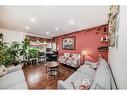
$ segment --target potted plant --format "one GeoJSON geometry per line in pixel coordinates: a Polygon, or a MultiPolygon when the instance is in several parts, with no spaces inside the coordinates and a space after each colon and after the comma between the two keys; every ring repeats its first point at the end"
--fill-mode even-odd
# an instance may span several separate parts
{"type": "Polygon", "coordinates": [[[6,44],[5,43],[1,43],[0,46],[0,65],[4,65],[7,66],[8,64],[9,57],[7,51],[8,48],[6,44]]]}
{"type": "Polygon", "coordinates": [[[18,58],[19,56],[19,45],[21,45],[17,42],[16,41],[12,42],[12,43],[8,50],[8,54],[10,54],[11,60],[12,65],[17,65],[19,62],[18,58]]]}
{"type": "Polygon", "coordinates": [[[7,66],[5,67],[12,65],[16,65],[20,62],[17,61],[19,50],[19,44],[16,42],[14,42],[9,46],[5,43],[0,44],[0,64],[7,66]]]}
{"type": "Polygon", "coordinates": [[[38,56],[38,50],[34,48],[30,49],[28,51],[28,58],[33,62],[31,63],[36,63],[37,60],[36,60],[38,56]]]}
{"type": "Polygon", "coordinates": [[[26,50],[29,43],[26,39],[21,43],[23,43],[21,49],[19,49],[20,44],[17,42],[16,41],[12,42],[12,44],[11,45],[7,45],[7,43],[3,42],[3,35],[1,32],[0,37],[0,39],[2,39],[0,43],[0,65],[5,65],[7,67],[11,65],[17,65],[19,63],[19,59],[17,58],[19,58],[19,54],[23,54],[23,56],[26,56],[26,50]]]}
{"type": "Polygon", "coordinates": [[[28,59],[27,56],[28,55],[27,52],[28,47],[30,43],[31,42],[27,39],[24,39],[24,41],[22,41],[22,48],[20,50],[20,55],[23,56],[23,60],[24,62],[28,59]]]}
{"type": "Polygon", "coordinates": [[[10,57],[7,50],[8,50],[8,48],[7,43],[3,42],[3,35],[4,37],[3,33],[0,33],[0,65],[2,65],[6,66],[6,67],[10,65],[9,61],[10,63],[10,57]]]}

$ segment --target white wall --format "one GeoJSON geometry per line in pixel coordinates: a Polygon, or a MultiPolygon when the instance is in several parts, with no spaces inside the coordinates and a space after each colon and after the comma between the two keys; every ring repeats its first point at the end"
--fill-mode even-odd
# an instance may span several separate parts
{"type": "Polygon", "coordinates": [[[127,6],[125,7],[126,6],[121,6],[120,9],[120,13],[119,18],[120,16],[119,27],[119,34],[118,47],[114,46],[116,47],[110,47],[109,50],[109,63],[110,65],[115,78],[117,85],[119,89],[127,89],[127,6]]]}
{"type": "Polygon", "coordinates": [[[25,38],[25,34],[26,33],[17,31],[5,29],[4,28],[0,28],[0,33],[3,33],[4,35],[4,42],[11,43],[14,41],[20,42],[24,40],[23,39],[25,38]]]}

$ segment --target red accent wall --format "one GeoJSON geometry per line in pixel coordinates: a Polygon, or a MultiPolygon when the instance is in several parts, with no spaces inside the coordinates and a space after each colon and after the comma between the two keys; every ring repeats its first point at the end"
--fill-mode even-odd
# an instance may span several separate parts
{"type": "Polygon", "coordinates": [[[93,61],[97,61],[98,57],[99,54],[103,55],[103,56],[107,61],[108,57],[108,52],[99,52],[98,49],[99,46],[104,46],[109,44],[105,42],[106,43],[101,43],[100,41],[101,37],[104,37],[108,34],[103,34],[103,33],[105,30],[105,28],[107,32],[107,25],[101,25],[103,26],[98,26],[96,27],[83,30],[75,32],[70,34],[64,35],[57,37],[57,48],[59,48],[58,51],[59,55],[63,55],[64,52],[71,53],[77,53],[81,54],[81,52],[84,48],[87,51],[88,55],[86,58],[86,60],[93,61]],[[62,38],[66,37],[70,37],[68,36],[75,36],[76,40],[75,41],[75,50],[63,50],[62,47],[62,38]]]}

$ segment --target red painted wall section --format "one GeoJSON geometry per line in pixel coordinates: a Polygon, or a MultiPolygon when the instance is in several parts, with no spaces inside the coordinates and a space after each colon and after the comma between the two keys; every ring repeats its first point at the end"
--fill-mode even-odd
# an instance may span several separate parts
{"type": "Polygon", "coordinates": [[[64,36],[65,35],[57,37],[57,48],[59,48],[58,51],[59,55],[63,55],[64,52],[71,53],[76,53],[81,54],[81,52],[84,48],[87,52],[88,56],[87,55],[85,59],[91,61],[96,62],[98,58],[98,57],[100,54],[103,55],[103,56],[107,61],[108,57],[108,52],[99,52],[98,49],[99,46],[107,46],[108,44],[107,42],[103,43],[100,42],[102,36],[103,37],[104,37],[108,34],[103,34],[104,30],[105,27],[107,32],[107,25],[103,25],[101,26],[95,27],[90,29],[82,30],[81,31],[72,33],[64,36]],[[62,47],[62,38],[66,37],[70,37],[68,36],[75,36],[76,39],[74,40],[76,41],[75,44],[75,50],[63,50],[62,47]]]}

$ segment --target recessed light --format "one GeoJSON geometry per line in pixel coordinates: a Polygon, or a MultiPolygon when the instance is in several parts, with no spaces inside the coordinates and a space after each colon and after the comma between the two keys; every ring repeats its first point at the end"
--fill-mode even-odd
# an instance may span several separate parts
{"type": "Polygon", "coordinates": [[[70,20],[69,22],[72,26],[75,22],[74,20],[70,20]]]}
{"type": "Polygon", "coordinates": [[[58,31],[59,30],[58,27],[55,27],[55,30],[58,31]]]}
{"type": "Polygon", "coordinates": [[[49,34],[49,32],[46,32],[46,34],[49,34]]]}
{"type": "Polygon", "coordinates": [[[35,18],[31,17],[29,18],[30,22],[34,23],[35,22],[36,22],[35,18]]]}
{"type": "Polygon", "coordinates": [[[25,29],[28,30],[31,28],[29,26],[25,26],[25,29]]]}

